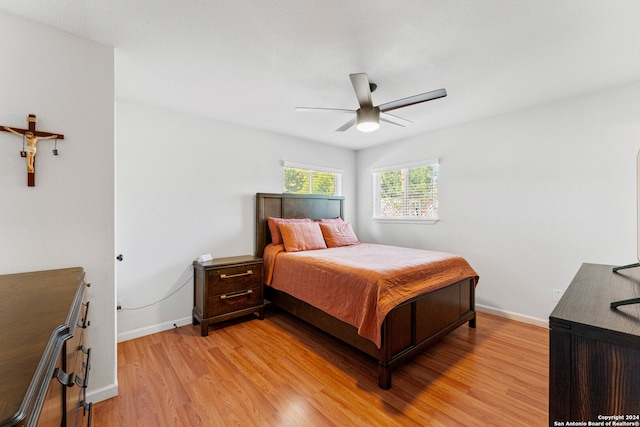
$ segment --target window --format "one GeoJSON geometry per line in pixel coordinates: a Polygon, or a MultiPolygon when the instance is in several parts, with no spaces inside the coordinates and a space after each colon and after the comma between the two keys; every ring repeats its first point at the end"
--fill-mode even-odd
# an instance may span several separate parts
{"type": "Polygon", "coordinates": [[[391,167],[374,169],[372,173],[373,177],[373,219],[396,220],[421,220],[434,221],[438,219],[438,159],[391,167]]]}
{"type": "Polygon", "coordinates": [[[342,195],[341,183],[342,171],[340,170],[317,166],[313,166],[284,162],[284,193],[312,194],[333,195],[342,195]]]}

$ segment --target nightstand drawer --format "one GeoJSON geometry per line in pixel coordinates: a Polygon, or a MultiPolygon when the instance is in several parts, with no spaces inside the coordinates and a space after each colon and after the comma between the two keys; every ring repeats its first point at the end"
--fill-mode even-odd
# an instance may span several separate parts
{"type": "Polygon", "coordinates": [[[208,304],[208,310],[209,316],[216,316],[262,305],[263,303],[262,286],[253,288],[240,290],[210,297],[208,304]]]}
{"type": "Polygon", "coordinates": [[[208,277],[209,291],[209,295],[219,295],[233,292],[246,290],[261,285],[262,277],[262,264],[253,264],[251,265],[237,266],[211,270],[207,272],[208,277]]]}
{"type": "Polygon", "coordinates": [[[260,319],[264,319],[263,278],[263,258],[247,255],[241,256],[214,259],[203,262],[194,261],[194,306],[192,312],[192,325],[200,324],[202,336],[208,336],[210,324],[222,322],[233,318],[257,313],[260,319]]]}

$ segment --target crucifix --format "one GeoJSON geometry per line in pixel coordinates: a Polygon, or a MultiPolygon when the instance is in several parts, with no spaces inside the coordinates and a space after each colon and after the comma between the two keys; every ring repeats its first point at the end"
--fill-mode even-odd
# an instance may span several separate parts
{"type": "MultiPolygon", "coordinates": [[[[37,148],[37,144],[38,140],[55,139],[57,143],[58,139],[64,139],[64,135],[60,134],[55,134],[46,132],[36,131],[36,116],[31,114],[27,117],[28,125],[28,129],[13,128],[6,126],[0,126],[0,131],[6,131],[23,137],[23,151],[21,151],[21,156],[27,158],[28,186],[35,186],[35,159],[37,148]],[[24,142],[26,139],[26,147],[24,147],[24,142]]],[[[57,144],[54,150],[54,155],[57,155],[57,144]]]]}

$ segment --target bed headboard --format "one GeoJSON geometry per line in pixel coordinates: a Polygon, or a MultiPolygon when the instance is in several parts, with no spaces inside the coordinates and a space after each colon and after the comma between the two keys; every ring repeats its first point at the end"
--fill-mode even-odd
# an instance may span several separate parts
{"type": "Polygon", "coordinates": [[[309,218],[313,219],[334,218],[339,217],[343,218],[344,196],[338,196],[312,195],[302,194],[280,194],[256,193],[256,256],[262,257],[265,246],[271,242],[271,237],[268,225],[268,217],[287,218],[309,218]]]}

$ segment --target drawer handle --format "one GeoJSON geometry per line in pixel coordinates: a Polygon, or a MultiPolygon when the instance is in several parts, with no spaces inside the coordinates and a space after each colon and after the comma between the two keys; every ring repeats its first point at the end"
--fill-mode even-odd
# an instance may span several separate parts
{"type": "Polygon", "coordinates": [[[220,277],[222,279],[234,278],[236,277],[252,275],[253,274],[253,270],[249,270],[244,273],[235,274],[229,275],[225,274],[221,274],[220,277]]]}
{"type": "Polygon", "coordinates": [[[78,405],[78,408],[82,408],[83,410],[83,416],[86,416],[87,411],[89,413],[87,423],[86,425],[90,427],[91,426],[92,418],[92,403],[88,403],[84,400],[81,400],[78,405]]]}
{"type": "Polygon", "coordinates": [[[57,378],[59,382],[63,385],[68,387],[72,387],[73,386],[75,382],[76,374],[74,373],[68,374],[58,367],[54,370],[53,374],[53,378],[57,378]]]}
{"type": "Polygon", "coordinates": [[[77,326],[81,327],[81,328],[85,329],[90,325],[90,321],[88,319],[88,314],[90,301],[86,301],[88,302],[83,302],[82,305],[86,307],[84,313],[84,317],[83,317],[76,322],[77,326]]]}
{"type": "Polygon", "coordinates": [[[229,295],[225,294],[220,296],[220,299],[229,299],[244,296],[249,295],[253,293],[253,290],[250,289],[244,292],[229,295]]]}
{"type": "Polygon", "coordinates": [[[81,378],[76,375],[75,382],[79,387],[84,388],[88,387],[89,372],[91,368],[91,361],[90,363],[91,355],[91,348],[86,349],[82,346],[81,350],[86,356],[86,362],[83,361],[82,366],[84,369],[85,376],[84,379],[81,378]]]}

